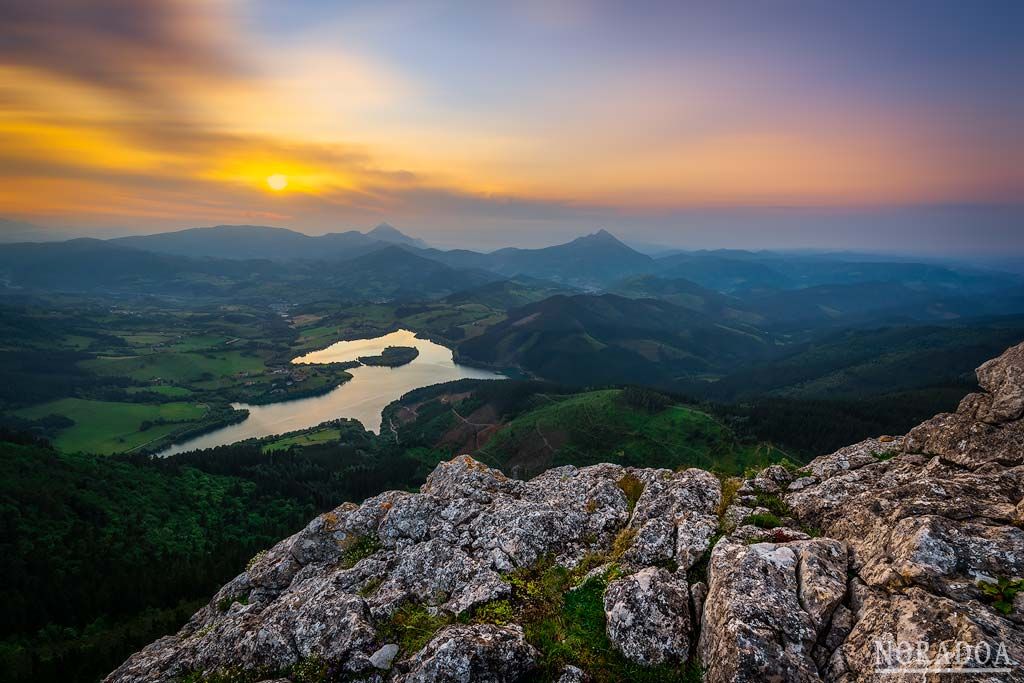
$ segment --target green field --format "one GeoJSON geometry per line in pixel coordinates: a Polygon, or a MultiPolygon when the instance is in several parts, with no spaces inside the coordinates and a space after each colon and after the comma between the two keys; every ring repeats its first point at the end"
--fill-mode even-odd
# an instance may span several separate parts
{"type": "Polygon", "coordinates": [[[293,446],[303,446],[333,442],[337,442],[341,436],[341,430],[337,428],[330,428],[319,430],[306,432],[292,436],[288,436],[271,442],[262,447],[262,452],[266,453],[285,450],[293,446]]]}
{"type": "Polygon", "coordinates": [[[107,454],[126,451],[166,436],[181,427],[183,423],[195,421],[203,417],[207,410],[204,406],[180,402],[157,404],[124,403],[67,398],[23,409],[14,414],[27,419],[39,419],[51,415],[60,415],[71,419],[75,424],[59,431],[54,440],[54,445],[62,451],[107,454]],[[165,421],[172,424],[157,424],[142,430],[143,422],[165,421]]]}
{"type": "Polygon", "coordinates": [[[265,367],[263,359],[255,355],[247,355],[239,351],[218,353],[190,353],[164,352],[138,356],[112,357],[101,357],[83,362],[82,367],[97,374],[113,376],[126,376],[138,381],[162,380],[186,383],[205,381],[242,372],[261,373],[265,367]]]}

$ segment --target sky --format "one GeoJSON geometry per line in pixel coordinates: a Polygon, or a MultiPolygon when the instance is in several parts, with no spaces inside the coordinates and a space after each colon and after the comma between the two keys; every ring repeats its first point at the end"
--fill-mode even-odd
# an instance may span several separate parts
{"type": "Polygon", "coordinates": [[[519,0],[515,2],[253,0],[6,0],[0,3],[0,217],[83,235],[141,233],[227,223],[277,225],[316,234],[389,223],[441,246],[539,246],[604,228],[628,240],[684,247],[831,248],[940,253],[1024,253],[1024,2],[901,1],[591,2],[584,0],[519,0]]]}

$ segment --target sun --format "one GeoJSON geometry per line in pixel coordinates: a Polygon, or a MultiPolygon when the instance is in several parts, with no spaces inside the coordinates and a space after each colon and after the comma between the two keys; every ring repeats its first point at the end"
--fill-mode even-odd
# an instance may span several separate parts
{"type": "Polygon", "coordinates": [[[285,189],[288,185],[288,177],[282,174],[274,174],[267,177],[266,181],[268,186],[275,191],[280,191],[285,189]]]}

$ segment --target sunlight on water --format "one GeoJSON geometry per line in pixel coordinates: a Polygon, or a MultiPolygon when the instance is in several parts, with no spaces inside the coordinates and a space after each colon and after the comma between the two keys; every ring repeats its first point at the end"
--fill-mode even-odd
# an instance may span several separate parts
{"type": "Polygon", "coordinates": [[[236,408],[249,409],[249,417],[244,421],[170,447],[158,455],[165,456],[187,451],[224,445],[247,439],[269,436],[311,427],[326,421],[343,417],[356,419],[373,432],[380,433],[383,408],[404,394],[419,387],[466,378],[487,379],[502,379],[502,374],[455,364],[451,349],[418,337],[407,329],[376,338],[338,342],[326,348],[294,359],[294,363],[308,364],[352,361],[361,356],[379,354],[386,346],[416,346],[420,355],[407,365],[393,368],[386,367],[362,366],[350,369],[353,379],[324,395],[264,405],[232,404],[236,408]]]}

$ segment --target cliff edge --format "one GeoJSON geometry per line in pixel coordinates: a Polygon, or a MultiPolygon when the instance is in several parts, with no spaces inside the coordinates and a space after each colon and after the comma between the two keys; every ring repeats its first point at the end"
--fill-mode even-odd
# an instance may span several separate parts
{"type": "Polygon", "coordinates": [[[418,493],[390,492],[322,514],[301,531],[256,557],[175,635],[155,641],[108,676],[108,683],[172,681],[361,681],[679,680],[717,683],[912,680],[891,674],[916,672],[914,681],[1024,682],[1024,343],[977,369],[981,392],[966,396],[955,413],[936,416],[902,437],[873,438],[819,458],[797,471],[775,465],[747,479],[721,479],[707,472],[625,468],[614,464],[555,468],[529,481],[512,480],[465,455],[438,466],[418,493]]]}

